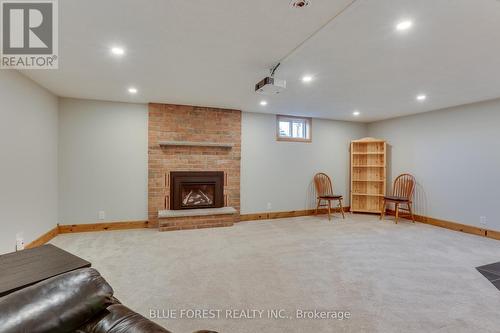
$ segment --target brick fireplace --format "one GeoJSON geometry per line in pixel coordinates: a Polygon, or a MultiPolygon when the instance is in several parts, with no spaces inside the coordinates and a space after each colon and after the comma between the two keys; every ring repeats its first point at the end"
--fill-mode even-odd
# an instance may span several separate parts
{"type": "Polygon", "coordinates": [[[163,231],[212,227],[229,226],[239,221],[240,199],[241,122],[241,112],[236,110],[165,104],[149,104],[149,145],[148,206],[149,224],[163,231]]]}

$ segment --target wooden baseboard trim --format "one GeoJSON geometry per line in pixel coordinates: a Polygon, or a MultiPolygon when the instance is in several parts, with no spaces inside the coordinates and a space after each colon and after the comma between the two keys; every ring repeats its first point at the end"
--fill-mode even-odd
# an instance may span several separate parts
{"type": "Polygon", "coordinates": [[[489,238],[495,239],[496,240],[500,240],[500,231],[488,230],[486,230],[486,234],[485,236],[489,238]]]}
{"type": "MultiPolygon", "coordinates": [[[[276,212],[268,212],[262,213],[244,214],[240,215],[240,222],[248,221],[252,221],[274,219],[285,218],[305,216],[315,215],[315,209],[309,209],[307,210],[286,211],[276,212]]],[[[317,214],[327,214],[327,209],[320,209],[317,214]]],[[[332,213],[340,213],[340,208],[332,208],[332,213]]],[[[344,207],[344,212],[348,213],[351,207],[344,207]]]]}
{"type": "Polygon", "coordinates": [[[26,249],[37,247],[45,244],[58,235],[67,233],[88,232],[99,231],[118,230],[137,229],[144,228],[148,228],[148,221],[126,221],[122,222],[112,222],[102,223],[86,224],[64,225],[59,225],[44,234],[25,246],[26,249]]]}
{"type": "Polygon", "coordinates": [[[85,224],[63,225],[59,225],[59,233],[62,234],[68,233],[87,232],[105,231],[135,229],[148,228],[148,221],[125,221],[121,222],[111,222],[99,223],[85,224]]]}
{"type": "Polygon", "coordinates": [[[59,234],[58,226],[57,226],[52,229],[36,239],[25,246],[25,249],[28,249],[36,247],[43,245],[48,242],[59,234]]]}
{"type": "MultiPolygon", "coordinates": [[[[414,214],[415,221],[435,226],[452,230],[476,235],[490,238],[500,240],[500,232],[498,231],[490,230],[478,227],[445,220],[438,219],[426,216],[414,214]]],[[[395,215],[395,211],[391,210],[387,210],[387,215],[395,215]]],[[[408,219],[410,218],[404,215],[403,219],[408,219]]]]}
{"type": "MultiPolygon", "coordinates": [[[[48,242],[59,234],[85,232],[137,229],[148,228],[150,222],[146,221],[125,221],[121,222],[112,222],[87,224],[59,225],[50,230],[24,247],[27,249],[43,245],[48,242]]],[[[421,215],[415,215],[415,220],[419,222],[436,226],[452,230],[500,240],[500,231],[485,229],[474,226],[438,219],[421,215]]],[[[315,209],[309,209],[307,210],[273,212],[246,214],[240,215],[240,221],[253,221],[295,217],[315,215],[315,209]]],[[[318,214],[327,214],[327,209],[320,209],[318,214]]],[[[332,208],[332,212],[336,213],[340,213],[340,208],[332,208]]],[[[386,215],[395,215],[395,211],[388,210],[386,215]]],[[[344,212],[348,213],[351,207],[344,207],[344,212]]]]}

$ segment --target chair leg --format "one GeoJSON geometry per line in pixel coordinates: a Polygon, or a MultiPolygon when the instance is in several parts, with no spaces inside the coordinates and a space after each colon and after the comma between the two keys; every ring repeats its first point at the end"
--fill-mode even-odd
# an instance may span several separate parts
{"type": "Polygon", "coordinates": [[[317,204],[315,214],[316,215],[318,214],[319,206],[320,208],[321,199],[318,198],[317,200],[317,204]]]}
{"type": "Polygon", "coordinates": [[[398,223],[399,213],[399,203],[396,203],[395,206],[395,221],[396,225],[398,223]]]}
{"type": "Polygon", "coordinates": [[[342,203],[342,198],[340,198],[339,201],[339,205],[341,213],[342,213],[343,219],[345,219],[345,216],[342,203]]]}
{"type": "Polygon", "coordinates": [[[385,212],[386,204],[385,199],[383,199],[382,204],[382,206],[380,216],[380,220],[383,220],[385,216],[385,212]]]}
{"type": "Polygon", "coordinates": [[[331,200],[328,200],[328,217],[330,221],[331,219],[331,200]]]}
{"type": "Polygon", "coordinates": [[[415,223],[414,215],[412,209],[411,203],[408,203],[408,207],[413,223],[415,223]]]}

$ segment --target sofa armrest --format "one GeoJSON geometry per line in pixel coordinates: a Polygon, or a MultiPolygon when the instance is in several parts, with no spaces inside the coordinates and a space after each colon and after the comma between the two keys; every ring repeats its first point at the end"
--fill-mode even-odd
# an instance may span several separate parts
{"type": "Polygon", "coordinates": [[[110,306],[98,316],[91,321],[80,328],[81,331],[91,333],[171,333],[148,319],[133,311],[121,304],[114,304],[110,306]]]}
{"type": "Polygon", "coordinates": [[[107,308],[112,302],[113,290],[95,269],[87,268],[66,273],[38,283],[29,287],[22,289],[0,298],[0,332],[7,333],[29,332],[34,333],[63,333],[74,331],[86,321],[107,308]]]}

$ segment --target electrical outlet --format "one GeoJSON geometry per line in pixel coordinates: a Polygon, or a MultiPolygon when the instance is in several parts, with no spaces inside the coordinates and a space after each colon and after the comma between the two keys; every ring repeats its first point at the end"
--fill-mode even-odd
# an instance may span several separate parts
{"type": "Polygon", "coordinates": [[[270,202],[267,203],[267,208],[268,210],[272,209],[272,203],[270,202]]]}
{"type": "Polygon", "coordinates": [[[22,235],[17,235],[16,238],[16,251],[24,250],[24,239],[22,235]]]}
{"type": "Polygon", "coordinates": [[[106,216],[105,211],[99,211],[98,214],[98,219],[101,220],[105,220],[106,216]]]}
{"type": "Polygon", "coordinates": [[[485,216],[480,216],[480,224],[483,226],[487,226],[487,217],[485,216]]]}

